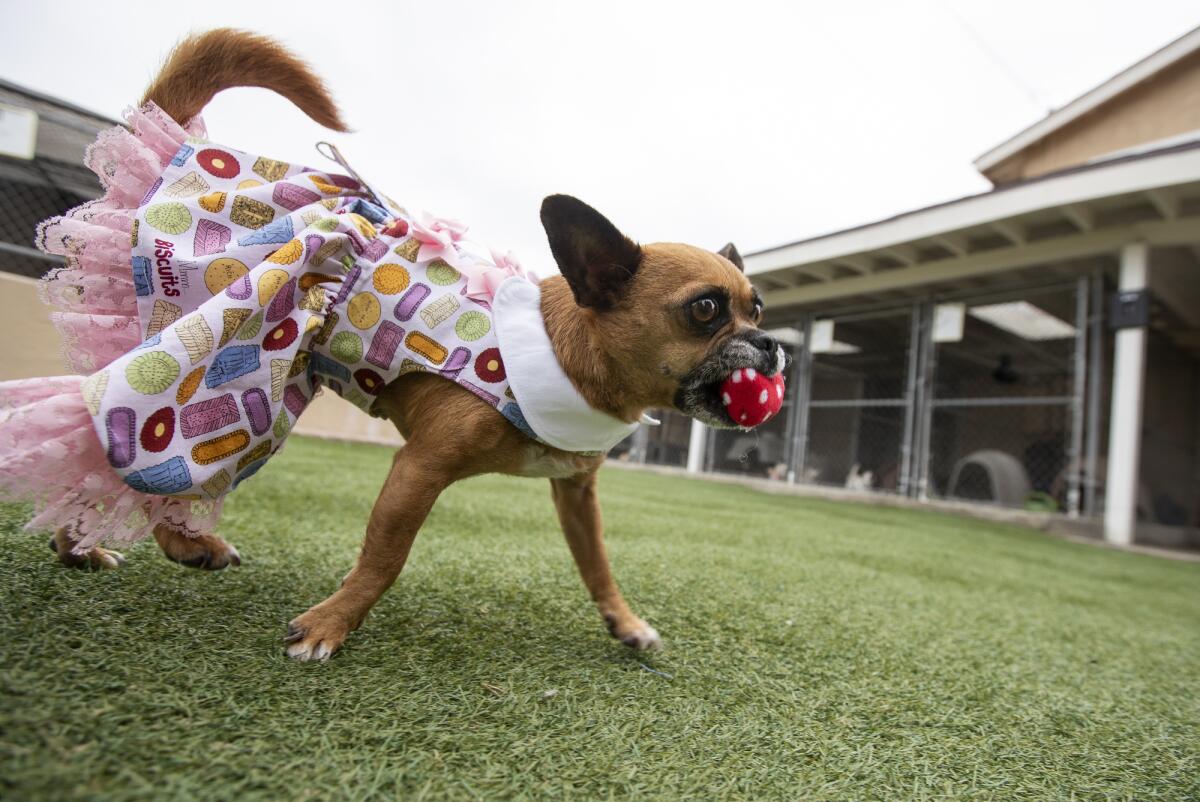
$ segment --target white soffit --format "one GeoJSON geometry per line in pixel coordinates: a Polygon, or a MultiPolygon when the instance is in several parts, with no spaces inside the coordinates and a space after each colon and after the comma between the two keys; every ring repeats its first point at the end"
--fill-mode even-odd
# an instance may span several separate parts
{"type": "Polygon", "coordinates": [[[877,222],[819,237],[750,254],[744,257],[747,275],[756,275],[883,249],[1053,208],[1086,202],[1108,197],[1200,181],[1200,146],[1079,168],[907,213],[877,222]]]}

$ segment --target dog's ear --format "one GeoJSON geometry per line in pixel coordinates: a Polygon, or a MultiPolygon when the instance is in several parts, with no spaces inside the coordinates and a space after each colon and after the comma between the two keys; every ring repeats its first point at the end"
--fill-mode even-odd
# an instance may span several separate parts
{"type": "Polygon", "coordinates": [[[716,253],[728,260],[741,272],[745,272],[744,263],[740,254],[733,243],[728,243],[716,253]]]}
{"type": "Polygon", "coordinates": [[[602,311],[611,308],[619,302],[629,281],[636,273],[642,258],[640,246],[624,235],[600,213],[576,198],[565,195],[550,195],[542,201],[540,216],[556,263],[572,290],[578,305],[602,311]]]}

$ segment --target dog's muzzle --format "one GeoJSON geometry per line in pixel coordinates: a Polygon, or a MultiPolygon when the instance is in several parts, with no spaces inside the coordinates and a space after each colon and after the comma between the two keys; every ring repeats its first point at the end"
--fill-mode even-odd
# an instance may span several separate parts
{"type": "Polygon", "coordinates": [[[714,428],[740,428],[728,415],[720,397],[720,385],[738,368],[752,368],[766,376],[772,376],[785,370],[789,360],[782,346],[765,332],[755,330],[744,335],[730,337],[681,379],[674,401],[676,409],[714,428]]]}

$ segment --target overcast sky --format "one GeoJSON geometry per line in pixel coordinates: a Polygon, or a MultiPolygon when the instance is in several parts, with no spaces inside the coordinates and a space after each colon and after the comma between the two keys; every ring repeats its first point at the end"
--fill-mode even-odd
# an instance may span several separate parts
{"type": "Polygon", "coordinates": [[[837,2],[447,2],[360,2],[38,3],[3,0],[5,23],[0,30],[0,77],[113,116],[138,99],[175,39],[190,31],[231,24],[276,36],[311,62],[333,90],[356,134],[329,134],[264,89],[225,92],[204,113],[212,140],[239,149],[328,169],[311,145],[324,137],[338,144],[358,171],[401,203],[469,222],[473,238],[499,249],[512,248],[526,266],[546,273],[550,258],[536,214],[542,196],[560,191],[581,197],[638,240],[686,241],[713,249],[732,239],[745,252],[861,223],[988,188],[971,166],[974,157],[1200,23],[1196,0],[1061,0],[837,2]]]}

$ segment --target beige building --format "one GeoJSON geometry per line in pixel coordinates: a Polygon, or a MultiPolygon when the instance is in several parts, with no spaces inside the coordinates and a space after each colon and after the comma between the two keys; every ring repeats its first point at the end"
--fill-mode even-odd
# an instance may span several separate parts
{"type": "MultiPolygon", "coordinates": [[[[749,436],[693,428],[685,448],[688,468],[776,476],[782,481],[848,487],[922,500],[945,499],[1050,511],[1091,523],[1112,542],[1150,541],[1200,545],[1200,116],[1200,28],[1178,39],[981,156],[975,165],[995,186],[988,192],[751,254],[746,267],[770,309],[768,323],[792,348],[795,359],[786,414],[749,436]]],[[[649,442],[644,454],[671,450],[649,442]]]]}

